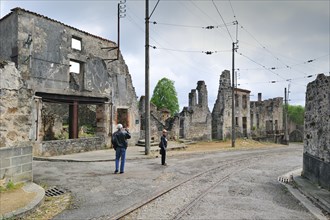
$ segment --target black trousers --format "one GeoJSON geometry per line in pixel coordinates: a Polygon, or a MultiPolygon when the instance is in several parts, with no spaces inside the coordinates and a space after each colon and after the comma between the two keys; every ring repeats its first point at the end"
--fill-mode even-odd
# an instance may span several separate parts
{"type": "Polygon", "coordinates": [[[162,156],[161,157],[161,164],[164,165],[165,165],[166,155],[166,150],[165,150],[161,148],[160,152],[162,156]]]}

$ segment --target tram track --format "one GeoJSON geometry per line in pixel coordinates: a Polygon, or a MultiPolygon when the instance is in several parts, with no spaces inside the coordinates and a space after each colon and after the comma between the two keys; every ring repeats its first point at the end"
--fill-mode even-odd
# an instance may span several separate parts
{"type": "Polygon", "coordinates": [[[200,172],[178,183],[172,185],[161,192],[137,204],[110,218],[111,219],[120,219],[124,220],[141,218],[145,217],[143,213],[151,211],[154,212],[151,216],[147,214],[148,218],[154,218],[179,219],[183,216],[218,185],[226,181],[230,177],[240,172],[249,168],[249,166],[262,157],[274,155],[274,151],[273,153],[263,153],[256,156],[244,155],[244,158],[238,159],[232,159],[221,161],[215,166],[204,172],[200,172]],[[180,191],[184,191],[186,187],[190,194],[194,195],[190,198],[184,198],[185,201],[178,207],[174,210],[170,210],[170,213],[163,213],[157,216],[152,216],[158,211],[154,211],[154,207],[161,206],[162,200],[167,199],[171,199],[171,197],[179,197],[180,191]],[[220,172],[222,176],[218,176],[220,172]],[[142,212],[142,217],[139,216],[142,212]]]}

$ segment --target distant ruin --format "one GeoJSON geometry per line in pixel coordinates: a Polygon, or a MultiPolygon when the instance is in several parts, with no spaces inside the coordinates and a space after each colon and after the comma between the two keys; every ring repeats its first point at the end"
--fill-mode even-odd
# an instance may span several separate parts
{"type": "MultiPolygon", "coordinates": [[[[235,116],[234,114],[235,121],[234,121],[236,136],[243,138],[251,138],[259,140],[265,140],[280,143],[283,138],[284,133],[283,124],[283,98],[281,97],[262,101],[262,93],[258,93],[258,101],[250,101],[250,91],[245,89],[235,88],[234,90],[235,116]]],[[[218,95],[212,113],[212,138],[215,139],[225,140],[231,138],[232,128],[232,89],[229,70],[224,70],[220,77],[218,95]]]]}

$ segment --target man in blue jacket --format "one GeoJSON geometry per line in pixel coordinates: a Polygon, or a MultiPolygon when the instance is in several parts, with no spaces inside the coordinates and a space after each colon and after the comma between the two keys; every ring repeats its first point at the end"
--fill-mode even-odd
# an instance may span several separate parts
{"type": "Polygon", "coordinates": [[[124,169],[126,156],[127,145],[128,147],[127,139],[129,139],[132,137],[131,136],[128,129],[126,128],[124,129],[122,124],[118,124],[117,127],[117,131],[113,133],[112,138],[112,143],[114,148],[116,152],[115,165],[115,169],[114,173],[117,174],[119,169],[119,160],[121,160],[120,167],[120,174],[122,174],[124,173],[124,169]]]}

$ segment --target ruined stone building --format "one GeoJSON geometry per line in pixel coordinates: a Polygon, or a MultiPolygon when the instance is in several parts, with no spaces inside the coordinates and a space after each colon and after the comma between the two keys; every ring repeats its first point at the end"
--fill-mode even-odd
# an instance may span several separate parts
{"type": "Polygon", "coordinates": [[[254,139],[261,140],[265,140],[272,141],[276,143],[280,143],[284,136],[283,113],[283,98],[281,97],[274,98],[272,99],[262,100],[262,94],[258,92],[258,101],[250,101],[250,107],[251,111],[250,113],[252,136],[254,139]]]}
{"type": "Polygon", "coordinates": [[[304,137],[303,164],[303,171],[302,175],[314,183],[319,185],[328,190],[330,190],[330,122],[330,76],[326,76],[323,74],[319,74],[315,81],[311,82],[307,85],[306,98],[305,104],[304,137]]]}
{"type": "MultiPolygon", "coordinates": [[[[282,97],[262,101],[260,92],[258,95],[258,101],[250,101],[250,91],[244,89],[236,88],[234,89],[235,117],[235,133],[237,137],[242,137],[268,140],[273,141],[277,141],[283,137],[283,99],[282,97]]],[[[230,75],[230,71],[226,70],[221,74],[220,78],[218,94],[212,113],[212,138],[223,140],[231,138],[232,128],[232,89],[230,75]]]]}
{"type": "Polygon", "coordinates": [[[125,127],[129,127],[133,137],[130,142],[135,144],[139,137],[140,131],[138,107],[136,95],[127,66],[116,44],[111,41],[91,34],[36,13],[19,8],[15,8],[0,20],[0,59],[14,62],[17,70],[13,70],[12,64],[7,64],[6,71],[1,71],[1,78],[9,80],[6,86],[1,83],[1,147],[13,147],[23,138],[33,149],[34,155],[54,155],[100,149],[110,145],[110,137],[117,123],[122,123],[125,127]],[[82,117],[87,115],[86,119],[93,120],[92,124],[95,130],[95,136],[88,138],[78,138],[81,130],[82,117]],[[68,126],[69,139],[60,140],[56,138],[46,141],[48,133],[53,137],[58,137],[55,133],[61,131],[61,126],[56,122],[62,122],[67,120],[68,126]],[[10,92],[16,91],[17,98],[16,102],[25,103],[22,110],[22,104],[11,101],[10,92]],[[21,121],[11,122],[12,118],[20,118],[21,121]],[[15,74],[15,78],[11,80],[9,74],[15,74]],[[18,89],[16,85],[14,81],[21,83],[18,89]],[[10,73],[9,68],[15,73],[10,73]],[[24,114],[24,118],[20,115],[24,114]]]}
{"type": "Polygon", "coordinates": [[[212,139],[211,132],[211,126],[212,116],[210,111],[208,107],[208,96],[207,87],[204,81],[198,81],[196,89],[192,89],[189,95],[189,107],[184,107],[182,111],[179,115],[178,121],[180,119],[179,126],[179,138],[187,139],[192,140],[207,140],[207,141],[212,139]]]}
{"type": "MultiPolygon", "coordinates": [[[[212,113],[212,138],[215,139],[225,140],[226,139],[231,138],[232,128],[232,89],[230,77],[230,73],[228,70],[224,70],[220,77],[219,88],[217,97],[212,113]]],[[[242,89],[235,88],[234,92],[235,114],[235,129],[237,137],[250,137],[250,91],[242,89]]]]}

